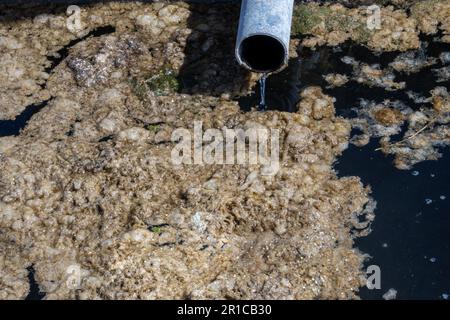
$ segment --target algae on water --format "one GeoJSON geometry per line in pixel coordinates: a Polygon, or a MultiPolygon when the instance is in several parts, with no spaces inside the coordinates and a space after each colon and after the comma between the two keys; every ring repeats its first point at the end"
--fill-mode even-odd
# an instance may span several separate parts
{"type": "Polygon", "coordinates": [[[176,93],[180,90],[180,85],[176,75],[175,71],[169,68],[163,68],[159,73],[150,77],[149,79],[145,80],[145,83],[148,87],[155,95],[160,96],[166,96],[171,94],[176,93]]]}
{"type": "MultiPolygon", "coordinates": [[[[35,14],[41,10],[25,9],[19,13],[10,8],[0,15],[21,15],[22,20],[0,19],[0,83],[0,119],[14,119],[27,105],[53,97],[41,111],[33,116],[19,136],[0,137],[0,299],[25,298],[29,291],[27,268],[33,264],[37,283],[47,299],[203,299],[356,299],[359,288],[364,285],[363,263],[366,257],[354,245],[355,237],[368,234],[376,203],[369,197],[370,189],[356,177],[338,177],[332,165],[348,145],[353,122],[336,115],[333,98],[317,86],[303,89],[297,112],[242,112],[235,97],[249,92],[258,80],[237,68],[234,58],[233,30],[227,26],[238,18],[238,6],[155,2],[150,3],[108,2],[83,7],[81,14],[87,32],[106,26],[115,26],[114,32],[81,40],[71,45],[78,36],[65,29],[65,13],[35,14]],[[173,131],[181,127],[192,132],[193,121],[202,121],[205,130],[264,128],[280,130],[282,165],[279,173],[272,177],[263,176],[259,165],[173,165],[170,161],[173,131]],[[189,69],[188,63],[195,64],[195,85],[180,94],[179,72],[189,69]],[[64,48],[68,55],[53,67],[48,57],[56,55],[64,48]],[[74,288],[68,280],[68,270],[79,270],[79,282],[74,288]]],[[[296,7],[293,32],[302,35],[301,44],[307,46],[336,45],[350,39],[366,43],[368,47],[381,51],[406,50],[420,47],[419,31],[433,33],[443,30],[442,41],[448,41],[448,1],[430,2],[429,16],[413,18],[403,10],[383,7],[383,30],[367,32],[364,25],[364,9],[306,4],[296,7]]],[[[359,125],[370,134],[381,133],[378,121],[382,121],[390,132],[397,132],[399,123],[408,118],[410,134],[415,136],[402,144],[392,145],[386,139],[382,148],[400,154],[398,163],[406,167],[425,159],[438,157],[437,149],[449,136],[447,126],[430,126],[416,134],[431,121],[448,122],[448,91],[437,87],[430,95],[434,110],[411,111],[393,104],[369,106],[359,125]]],[[[383,89],[396,84],[382,68],[359,63],[352,78],[359,77],[363,84],[376,85],[383,89]]],[[[330,84],[346,85],[348,78],[329,75],[330,84]]]]}
{"type": "Polygon", "coordinates": [[[295,35],[313,35],[317,32],[325,32],[342,33],[347,35],[356,41],[362,43],[367,43],[374,32],[367,27],[367,23],[365,18],[354,14],[353,15],[349,14],[351,11],[343,7],[339,6],[311,4],[300,4],[294,8],[292,32],[295,35]]]}

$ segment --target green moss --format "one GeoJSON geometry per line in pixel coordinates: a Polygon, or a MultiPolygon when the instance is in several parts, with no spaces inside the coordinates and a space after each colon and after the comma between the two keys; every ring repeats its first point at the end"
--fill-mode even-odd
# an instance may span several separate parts
{"type": "Polygon", "coordinates": [[[330,14],[331,10],[327,7],[317,6],[313,6],[302,4],[295,7],[293,17],[292,34],[307,34],[311,32],[315,27],[323,21],[326,16],[330,14]]]}
{"type": "Polygon", "coordinates": [[[321,24],[322,24],[327,32],[336,31],[351,33],[354,39],[359,42],[365,43],[370,40],[373,32],[367,28],[365,19],[359,19],[353,16],[351,16],[341,11],[334,11],[328,6],[323,6],[311,4],[303,4],[295,7],[294,12],[292,33],[293,35],[306,34],[313,34],[314,28],[321,24]]]}
{"type": "Polygon", "coordinates": [[[362,43],[366,43],[372,38],[374,31],[367,28],[368,27],[364,24],[361,24],[361,25],[354,29],[354,40],[357,42],[362,43]]]}
{"type": "Polygon", "coordinates": [[[131,80],[130,81],[130,85],[132,89],[134,94],[141,100],[145,100],[146,95],[148,90],[148,87],[141,81],[135,80],[137,79],[133,79],[131,80]]]}
{"type": "Polygon", "coordinates": [[[155,226],[151,228],[150,231],[154,233],[159,234],[162,232],[162,228],[157,226],[155,226]]]}
{"type": "Polygon", "coordinates": [[[156,96],[165,96],[179,92],[180,88],[180,84],[175,71],[167,67],[164,67],[159,71],[155,74],[144,78],[131,80],[130,83],[134,93],[142,101],[146,100],[149,91],[153,92],[156,96]]]}
{"type": "Polygon", "coordinates": [[[158,96],[163,96],[172,94],[178,92],[180,89],[180,84],[177,78],[176,74],[172,69],[168,68],[163,68],[162,70],[145,81],[149,89],[154,92],[158,96]]]}
{"type": "Polygon", "coordinates": [[[326,6],[310,5],[304,4],[295,7],[293,22],[293,34],[308,34],[312,33],[313,29],[320,24],[323,24],[327,31],[351,31],[355,26],[355,22],[353,18],[339,11],[333,11],[330,7],[326,6]]]}
{"type": "Polygon", "coordinates": [[[155,124],[151,124],[151,125],[146,126],[146,129],[152,132],[156,133],[160,130],[160,126],[155,124]]]}
{"type": "Polygon", "coordinates": [[[418,17],[429,11],[430,9],[433,10],[434,6],[439,3],[446,4],[450,4],[450,0],[421,0],[414,4],[411,8],[411,16],[414,17],[418,17]]]}

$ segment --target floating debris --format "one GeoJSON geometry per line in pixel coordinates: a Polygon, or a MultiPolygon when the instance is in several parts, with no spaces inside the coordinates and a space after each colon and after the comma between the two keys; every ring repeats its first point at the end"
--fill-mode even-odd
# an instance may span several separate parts
{"type": "Polygon", "coordinates": [[[430,102],[431,99],[430,98],[426,98],[419,94],[412,91],[407,91],[406,93],[409,99],[410,99],[416,104],[424,104],[430,102]]]}
{"type": "Polygon", "coordinates": [[[391,288],[384,294],[383,294],[382,298],[385,300],[393,300],[397,298],[397,290],[396,290],[392,288],[391,288]]]}
{"type": "Polygon", "coordinates": [[[393,62],[388,65],[398,72],[403,72],[407,74],[419,72],[422,69],[430,66],[436,64],[438,59],[433,57],[427,57],[426,52],[426,48],[422,48],[418,50],[406,52],[397,56],[393,62]]]}
{"type": "Polygon", "coordinates": [[[344,86],[349,80],[349,79],[346,75],[338,74],[328,74],[324,76],[325,82],[326,80],[329,84],[329,88],[332,88],[344,86]]]}
{"type": "Polygon", "coordinates": [[[351,140],[352,143],[358,146],[363,146],[369,143],[370,137],[387,137],[395,135],[401,132],[402,125],[413,110],[400,101],[394,101],[386,100],[379,104],[373,101],[361,99],[359,108],[354,109],[357,114],[355,118],[351,119],[353,127],[359,129],[363,133],[354,136],[351,140]]]}
{"type": "MultiPolygon", "coordinates": [[[[359,128],[365,128],[365,132],[372,133],[373,136],[383,136],[380,141],[381,147],[377,150],[381,150],[387,154],[394,154],[395,158],[394,162],[397,168],[402,169],[410,169],[416,163],[426,160],[436,160],[440,158],[441,154],[439,148],[450,144],[450,108],[450,97],[445,87],[437,87],[431,91],[430,103],[431,101],[433,108],[422,107],[419,111],[413,111],[410,109],[403,109],[408,123],[408,127],[402,139],[395,142],[391,142],[391,136],[396,133],[389,132],[389,130],[381,131],[372,129],[378,127],[363,125],[355,119],[355,126],[359,128]]],[[[398,127],[397,130],[392,132],[399,132],[398,127]]],[[[364,114],[362,110],[360,114],[364,114]]]]}
{"type": "Polygon", "coordinates": [[[349,56],[345,56],[341,58],[341,61],[346,64],[349,65],[355,66],[359,64],[355,59],[355,58],[349,56]]]}
{"type": "Polygon", "coordinates": [[[439,57],[441,61],[443,64],[447,64],[450,63],[450,52],[445,52],[441,53],[439,57]]]}
{"type": "Polygon", "coordinates": [[[442,82],[446,82],[450,80],[450,66],[446,66],[441,68],[436,69],[432,69],[432,70],[435,74],[437,78],[437,80],[435,80],[439,83],[442,82]]]}
{"type": "Polygon", "coordinates": [[[372,64],[370,65],[366,63],[357,61],[353,58],[349,57],[343,57],[342,60],[343,62],[352,66],[353,68],[353,74],[352,79],[361,84],[365,84],[371,87],[379,87],[383,88],[388,91],[394,91],[406,88],[406,82],[395,82],[395,75],[391,68],[382,69],[379,64],[372,64]]]}

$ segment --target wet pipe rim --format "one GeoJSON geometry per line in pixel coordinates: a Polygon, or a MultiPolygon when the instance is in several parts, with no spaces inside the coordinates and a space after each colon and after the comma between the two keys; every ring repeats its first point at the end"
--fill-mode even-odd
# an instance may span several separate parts
{"type": "Polygon", "coordinates": [[[288,49],[282,40],[276,36],[263,33],[254,33],[242,39],[240,43],[236,47],[236,58],[239,64],[252,71],[262,73],[268,73],[282,70],[288,63],[288,49]],[[281,59],[274,59],[277,61],[273,67],[263,68],[258,68],[251,64],[248,58],[245,57],[247,56],[244,52],[246,49],[246,42],[256,37],[262,37],[269,38],[266,40],[274,41],[280,46],[277,48],[283,51],[283,55],[281,59]]]}

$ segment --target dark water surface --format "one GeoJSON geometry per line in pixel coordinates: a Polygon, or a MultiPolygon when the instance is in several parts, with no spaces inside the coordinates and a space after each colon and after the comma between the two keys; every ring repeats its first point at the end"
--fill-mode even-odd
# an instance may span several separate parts
{"type": "Polygon", "coordinates": [[[358,175],[364,183],[372,186],[372,195],[377,202],[376,217],[372,227],[372,232],[369,236],[357,239],[356,245],[361,251],[373,256],[365,265],[378,265],[381,270],[381,290],[370,290],[363,288],[360,294],[362,299],[379,299],[390,287],[398,291],[397,299],[443,299],[450,291],[450,150],[446,149],[443,158],[438,161],[430,161],[419,163],[410,171],[396,169],[391,163],[392,158],[375,151],[377,143],[374,139],[370,144],[362,148],[351,146],[339,159],[335,167],[340,176],[358,175]]]}

